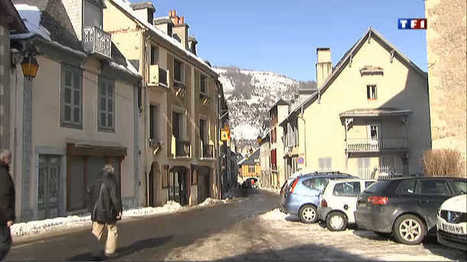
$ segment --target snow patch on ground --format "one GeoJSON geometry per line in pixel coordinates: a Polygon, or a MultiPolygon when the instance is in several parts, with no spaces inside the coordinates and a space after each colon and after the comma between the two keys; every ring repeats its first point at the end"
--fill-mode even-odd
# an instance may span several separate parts
{"type": "Polygon", "coordinates": [[[174,201],[168,201],[164,206],[160,207],[149,207],[133,209],[127,210],[122,213],[123,218],[128,217],[150,216],[151,215],[167,213],[173,213],[183,208],[180,204],[174,201]]]}
{"type": "Polygon", "coordinates": [[[211,198],[208,198],[206,199],[200,204],[197,206],[203,207],[207,206],[211,206],[215,205],[219,203],[228,203],[228,201],[226,200],[215,199],[211,198]]]}
{"type": "MultiPolygon", "coordinates": [[[[35,235],[37,234],[55,231],[64,230],[91,225],[91,219],[90,215],[79,216],[75,215],[74,216],[60,217],[50,219],[40,220],[14,224],[11,228],[11,234],[15,237],[21,237],[35,235]]],[[[184,208],[179,203],[172,201],[170,201],[162,207],[149,207],[126,210],[123,211],[122,218],[123,220],[134,217],[138,217],[149,216],[158,214],[174,213],[184,208]]]]}
{"type": "Polygon", "coordinates": [[[260,219],[267,220],[284,220],[287,216],[287,215],[281,212],[279,212],[281,211],[277,208],[273,210],[264,214],[259,216],[260,219]]]}

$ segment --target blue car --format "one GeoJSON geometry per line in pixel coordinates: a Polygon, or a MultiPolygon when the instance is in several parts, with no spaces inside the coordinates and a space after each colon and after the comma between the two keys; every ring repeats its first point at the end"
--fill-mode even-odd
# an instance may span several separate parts
{"type": "Polygon", "coordinates": [[[306,223],[315,223],[318,219],[317,209],[320,200],[319,196],[323,191],[330,179],[340,179],[357,178],[351,175],[338,172],[315,172],[313,173],[305,174],[298,177],[288,186],[284,189],[281,200],[280,209],[284,213],[298,216],[301,222],[306,223]]]}

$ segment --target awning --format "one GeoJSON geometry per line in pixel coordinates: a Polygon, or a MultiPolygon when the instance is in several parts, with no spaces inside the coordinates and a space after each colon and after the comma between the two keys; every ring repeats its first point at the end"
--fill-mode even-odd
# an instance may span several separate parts
{"type": "Polygon", "coordinates": [[[379,108],[375,109],[355,109],[346,111],[339,114],[340,118],[354,118],[363,117],[361,118],[368,117],[389,117],[406,116],[412,113],[413,112],[409,109],[405,109],[387,108],[379,108]]]}

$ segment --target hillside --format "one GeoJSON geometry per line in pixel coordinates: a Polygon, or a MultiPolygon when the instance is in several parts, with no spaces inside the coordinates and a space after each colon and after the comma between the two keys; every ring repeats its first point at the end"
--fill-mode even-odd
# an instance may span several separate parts
{"type": "Polygon", "coordinates": [[[301,82],[286,76],[271,72],[267,72],[243,69],[232,67],[218,67],[213,69],[220,75],[219,79],[223,86],[230,113],[230,123],[232,131],[232,136],[242,144],[251,144],[251,140],[256,140],[257,136],[263,133],[269,124],[268,120],[268,112],[271,106],[280,98],[289,102],[298,100],[298,92],[299,88],[316,88],[315,82],[301,82]]]}

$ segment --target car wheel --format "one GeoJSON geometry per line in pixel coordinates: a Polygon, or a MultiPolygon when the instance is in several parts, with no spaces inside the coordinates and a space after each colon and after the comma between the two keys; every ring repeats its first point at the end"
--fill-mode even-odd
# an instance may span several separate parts
{"type": "Polygon", "coordinates": [[[426,228],[424,223],[421,219],[416,216],[412,215],[403,215],[396,220],[394,227],[394,236],[397,241],[404,244],[410,245],[414,245],[418,244],[422,242],[426,234],[426,228]]]}
{"type": "Polygon", "coordinates": [[[300,209],[299,213],[299,217],[301,222],[308,224],[314,223],[318,220],[318,216],[316,207],[312,205],[305,205],[300,209]]]}
{"type": "Polygon", "coordinates": [[[326,224],[327,228],[331,231],[342,231],[346,229],[347,227],[348,222],[347,218],[344,213],[338,212],[331,212],[326,218],[326,224]]]}

